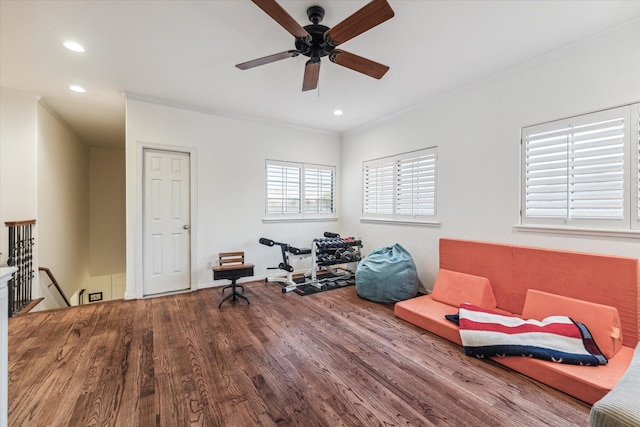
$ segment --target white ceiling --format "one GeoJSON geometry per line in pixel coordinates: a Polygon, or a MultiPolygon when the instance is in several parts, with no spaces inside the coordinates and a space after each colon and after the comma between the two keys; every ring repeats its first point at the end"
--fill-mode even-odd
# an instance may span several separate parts
{"type": "MultiPolygon", "coordinates": [[[[318,91],[301,92],[305,56],[300,56],[241,72],[234,64],[295,48],[292,36],[249,0],[184,0],[162,1],[128,0],[97,1],[91,0],[45,1],[0,0],[0,87],[41,95],[44,104],[92,146],[124,146],[124,104],[122,94],[228,116],[253,118],[336,132],[347,131],[398,111],[409,109],[460,87],[491,76],[553,50],[640,16],[640,1],[429,1],[389,0],[396,17],[341,45],[342,49],[390,66],[390,71],[379,81],[332,63],[323,58],[318,91]],[[62,41],[74,40],[83,44],[87,51],[81,55],[64,49],[62,41]],[[85,86],[86,94],[77,94],[67,90],[70,83],[85,86]],[[339,118],[331,113],[337,108],[345,111],[339,118]]],[[[307,25],[306,8],[318,4],[327,10],[323,24],[330,28],[366,4],[367,0],[282,0],[278,2],[302,25],[307,25]]]]}

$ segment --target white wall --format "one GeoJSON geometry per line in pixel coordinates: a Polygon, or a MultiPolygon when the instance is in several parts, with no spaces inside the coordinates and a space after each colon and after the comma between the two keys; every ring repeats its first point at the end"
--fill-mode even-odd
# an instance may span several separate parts
{"type": "Polygon", "coordinates": [[[89,213],[90,246],[89,255],[90,272],[92,277],[124,273],[126,268],[125,219],[125,149],[116,149],[91,147],[89,151],[89,213]]]}
{"type": "Polygon", "coordinates": [[[519,140],[521,127],[634,102],[640,101],[640,22],[636,20],[630,24],[560,49],[487,81],[477,83],[426,104],[416,109],[363,127],[342,136],[342,233],[362,236],[367,253],[376,248],[398,242],[408,249],[416,261],[420,278],[426,288],[431,289],[438,267],[438,239],[442,237],[467,239],[636,257],[640,257],[640,238],[601,237],[522,232],[514,229],[519,220],[519,140]],[[361,170],[363,161],[431,146],[438,146],[438,207],[439,227],[424,227],[360,223],[362,200],[361,170]]]}
{"type": "Polygon", "coordinates": [[[194,208],[191,236],[194,242],[192,254],[192,284],[195,289],[214,285],[211,271],[206,269],[207,262],[216,262],[218,252],[244,250],[247,261],[256,265],[255,277],[264,277],[267,273],[266,266],[276,266],[281,260],[279,248],[270,248],[257,243],[261,236],[298,246],[309,247],[313,238],[321,236],[323,231],[333,231],[339,229],[339,222],[264,223],[265,159],[271,159],[334,165],[340,170],[340,140],[338,135],[273,125],[261,122],[222,117],[190,110],[159,105],[129,98],[127,102],[126,193],[127,241],[127,299],[142,296],[142,246],[141,242],[142,216],[142,146],[149,146],[191,151],[195,179],[192,183],[195,189],[194,208]]]}
{"type": "MultiPolygon", "coordinates": [[[[89,277],[89,150],[85,143],[81,140],[45,108],[40,104],[38,111],[38,217],[40,265],[50,268],[68,298],[87,285],[89,277]]],[[[50,280],[41,274],[41,285],[40,294],[46,298],[36,309],[59,308],[63,303],[54,287],[48,287],[50,280]]]]}
{"type": "Polygon", "coordinates": [[[89,268],[91,276],[86,286],[85,294],[83,298],[84,304],[89,303],[89,294],[96,292],[102,292],[103,301],[123,298],[125,294],[126,260],[126,221],[125,214],[126,210],[125,197],[126,193],[125,182],[126,171],[125,166],[125,149],[90,147],[89,153],[89,268]]]}
{"type": "MultiPolygon", "coordinates": [[[[8,234],[4,222],[9,221],[36,219],[38,206],[37,193],[38,189],[37,174],[37,120],[38,98],[32,95],[27,95],[4,89],[0,89],[0,254],[0,265],[6,265],[7,257],[8,234]]],[[[38,224],[35,225],[34,232],[38,245],[38,224]]]]}

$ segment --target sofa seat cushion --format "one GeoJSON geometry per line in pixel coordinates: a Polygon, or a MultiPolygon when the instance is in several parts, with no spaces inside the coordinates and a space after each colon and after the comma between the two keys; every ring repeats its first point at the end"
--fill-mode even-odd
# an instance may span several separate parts
{"type": "Polygon", "coordinates": [[[437,276],[431,296],[434,300],[457,308],[464,303],[468,303],[490,310],[496,308],[496,300],[489,281],[487,278],[444,269],[440,269],[437,276]]]}
{"type": "MultiPolygon", "coordinates": [[[[424,295],[394,304],[394,314],[400,318],[457,344],[462,345],[459,328],[455,323],[446,319],[445,315],[458,314],[458,308],[438,301],[435,301],[431,295],[424,295]]],[[[512,315],[504,310],[494,309],[498,313],[506,315],[512,315]]]]}
{"type": "Polygon", "coordinates": [[[394,307],[394,312],[396,316],[411,323],[458,344],[461,345],[461,341],[458,326],[448,320],[445,319],[445,315],[457,313],[458,308],[434,300],[432,295],[425,295],[396,303],[394,307]]]}
{"type": "Polygon", "coordinates": [[[610,359],[607,365],[592,366],[588,367],[555,363],[537,359],[520,357],[501,357],[491,358],[496,362],[577,398],[589,404],[593,404],[607,394],[616,384],[625,372],[632,360],[634,348],[623,346],[614,357],[610,359]]]}
{"type": "Polygon", "coordinates": [[[617,309],[613,307],[561,296],[532,289],[528,289],[521,318],[541,320],[549,316],[562,315],[567,316],[576,322],[583,323],[588,329],[603,355],[609,359],[613,358],[622,346],[621,324],[617,309]]]}

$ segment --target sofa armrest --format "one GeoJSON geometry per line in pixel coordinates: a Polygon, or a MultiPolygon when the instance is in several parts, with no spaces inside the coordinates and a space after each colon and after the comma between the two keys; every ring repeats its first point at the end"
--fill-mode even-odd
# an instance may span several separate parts
{"type": "Polygon", "coordinates": [[[568,316],[577,322],[583,323],[589,330],[593,338],[605,357],[612,359],[622,346],[623,340],[621,329],[621,323],[617,309],[613,307],[536,290],[528,289],[522,313],[522,318],[541,320],[549,316],[560,315],[568,316]]]}
{"type": "Polygon", "coordinates": [[[434,300],[457,308],[464,303],[470,303],[490,310],[496,308],[497,304],[488,278],[443,269],[439,269],[431,296],[434,300]]]}

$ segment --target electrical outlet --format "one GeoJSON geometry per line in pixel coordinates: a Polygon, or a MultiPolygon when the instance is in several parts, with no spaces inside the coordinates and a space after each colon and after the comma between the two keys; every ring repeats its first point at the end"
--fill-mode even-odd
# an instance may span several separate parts
{"type": "Polygon", "coordinates": [[[206,268],[209,269],[213,268],[212,267],[212,263],[211,262],[207,262],[206,268]]]}

